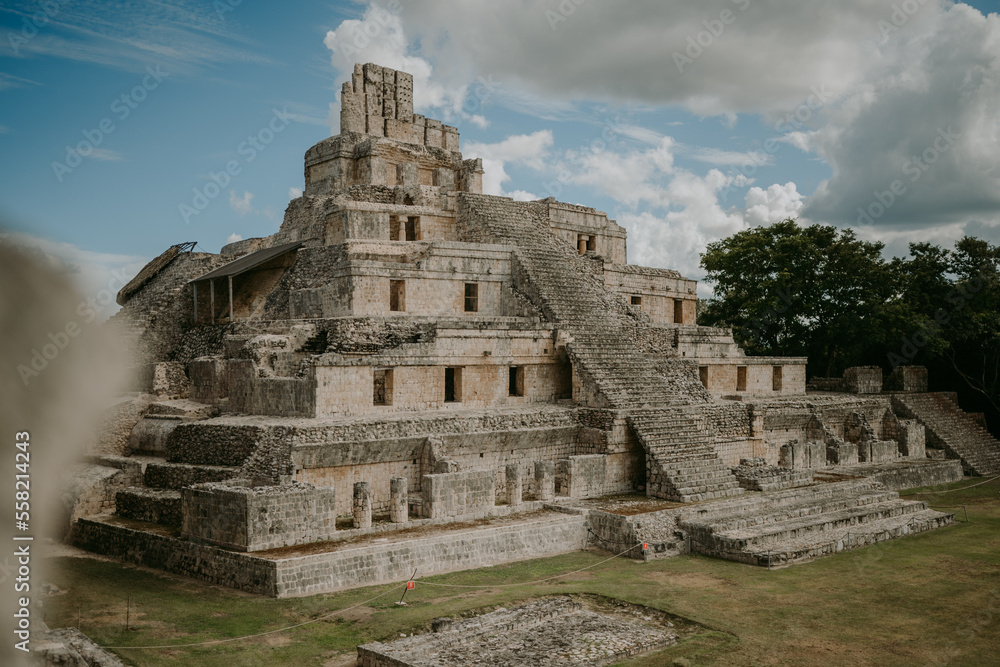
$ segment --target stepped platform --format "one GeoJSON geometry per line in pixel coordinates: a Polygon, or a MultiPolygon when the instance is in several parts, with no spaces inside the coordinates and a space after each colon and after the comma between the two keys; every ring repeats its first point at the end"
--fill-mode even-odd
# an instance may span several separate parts
{"type": "Polygon", "coordinates": [[[375,532],[336,542],[323,542],[250,553],[231,551],[179,537],[176,530],[163,525],[104,514],[81,519],[76,524],[72,540],[75,546],[128,562],[272,597],[307,595],[407,580],[415,569],[425,576],[557,555],[583,549],[587,533],[585,516],[546,509],[526,514],[497,517],[471,522],[421,526],[389,532],[375,532]]]}
{"type": "Polygon", "coordinates": [[[124,518],[170,526],[181,526],[181,494],[179,489],[157,489],[144,487],[132,486],[116,493],[116,513],[124,518]]]}
{"type": "Polygon", "coordinates": [[[897,493],[873,478],[821,484],[768,494],[745,500],[706,504],[680,514],[678,524],[688,532],[692,551],[703,554],[756,565],[785,565],[947,525],[954,520],[954,515],[929,510],[925,502],[900,499],[897,493]]]}
{"type": "Polygon", "coordinates": [[[898,412],[917,420],[926,427],[928,445],[944,448],[951,458],[961,459],[964,470],[970,475],[989,476],[1000,475],[1000,442],[954,402],[949,396],[939,393],[899,393],[892,396],[893,407],[898,412]]]}

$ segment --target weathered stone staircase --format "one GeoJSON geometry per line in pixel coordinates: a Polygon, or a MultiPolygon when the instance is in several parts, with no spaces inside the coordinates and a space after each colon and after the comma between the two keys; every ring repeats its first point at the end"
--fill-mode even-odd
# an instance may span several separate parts
{"type": "Polygon", "coordinates": [[[926,427],[929,444],[943,447],[951,457],[960,459],[967,474],[985,476],[1000,475],[1000,442],[961,409],[946,395],[938,393],[923,393],[919,394],[894,394],[892,399],[894,411],[910,418],[915,418],[926,427]]]}
{"type": "Polygon", "coordinates": [[[692,552],[763,566],[790,564],[940,527],[954,521],[954,515],[930,510],[924,502],[904,500],[881,483],[870,479],[821,484],[701,505],[683,513],[677,524],[690,535],[692,552]]]}
{"type": "Polygon", "coordinates": [[[459,232],[464,241],[513,245],[515,285],[557,326],[561,335],[568,337],[567,350],[588,395],[579,397],[597,406],[634,412],[628,422],[647,452],[647,494],[685,502],[740,495],[744,491],[714,451],[711,435],[694,416],[698,407],[712,400],[698,379],[695,367],[680,360],[655,368],[651,358],[637,347],[628,332],[628,326],[645,321],[595,275],[588,259],[578,255],[550,231],[546,205],[463,193],[460,197],[459,232]]]}
{"type": "Polygon", "coordinates": [[[171,462],[162,457],[143,456],[139,457],[144,465],[143,486],[130,486],[118,492],[116,498],[116,514],[126,518],[173,527],[179,527],[181,523],[181,488],[191,485],[206,482],[221,481],[232,478],[238,471],[238,467],[224,466],[199,465],[171,462]]]}

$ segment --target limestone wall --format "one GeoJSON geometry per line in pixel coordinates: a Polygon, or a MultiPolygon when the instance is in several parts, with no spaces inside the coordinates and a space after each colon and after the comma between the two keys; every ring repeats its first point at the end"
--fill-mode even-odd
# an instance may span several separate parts
{"type": "Polygon", "coordinates": [[[421,492],[423,501],[421,509],[423,516],[432,519],[465,515],[474,515],[488,516],[495,503],[494,473],[489,470],[472,470],[463,472],[423,475],[421,492]]]}
{"type": "Polygon", "coordinates": [[[649,315],[653,322],[661,324],[695,324],[697,299],[695,281],[683,278],[676,271],[605,262],[604,267],[604,279],[607,286],[622,296],[640,310],[649,315]],[[639,297],[641,303],[635,304],[632,297],[639,297]]]}
{"type": "Polygon", "coordinates": [[[247,480],[230,480],[226,482],[200,484],[181,490],[182,536],[240,551],[251,552],[330,539],[335,531],[334,492],[333,488],[318,488],[312,485],[293,483],[276,486],[254,486],[247,480]]]}

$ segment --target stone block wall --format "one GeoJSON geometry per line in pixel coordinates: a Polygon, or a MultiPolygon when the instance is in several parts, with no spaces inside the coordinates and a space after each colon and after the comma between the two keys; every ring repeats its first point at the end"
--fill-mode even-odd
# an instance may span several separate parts
{"type": "Polygon", "coordinates": [[[236,359],[228,362],[229,377],[228,382],[230,411],[241,413],[263,415],[312,417],[316,415],[316,380],[312,373],[304,377],[258,377],[252,360],[236,359]]]}
{"type": "Polygon", "coordinates": [[[806,442],[792,441],[780,447],[779,466],[794,469],[813,469],[827,467],[827,448],[824,442],[806,442]]]}
{"type": "Polygon", "coordinates": [[[896,460],[899,456],[898,446],[895,440],[868,440],[858,444],[859,457],[859,461],[865,463],[884,463],[896,460]]]}
{"type": "Polygon", "coordinates": [[[885,383],[886,390],[913,393],[923,393],[928,391],[928,376],[927,369],[922,366],[898,366],[892,370],[885,383]]]}
{"type": "Polygon", "coordinates": [[[224,422],[196,422],[182,424],[172,430],[168,437],[166,454],[168,462],[230,466],[239,466],[254,452],[265,433],[265,428],[248,425],[237,425],[224,422]]]}
{"type": "Polygon", "coordinates": [[[331,538],[335,530],[335,494],[333,488],[319,488],[312,485],[293,483],[275,486],[253,486],[249,480],[231,480],[224,482],[200,484],[181,490],[182,536],[240,551],[250,552],[327,540],[331,538]]]}
{"type": "Polygon", "coordinates": [[[635,487],[635,479],[623,476],[624,471],[631,472],[635,465],[636,456],[628,454],[610,456],[605,454],[571,456],[556,462],[555,471],[555,489],[557,496],[564,496],[574,498],[588,498],[632,491],[635,487]]]}
{"type": "Polygon", "coordinates": [[[424,475],[422,479],[422,511],[424,518],[437,519],[452,516],[475,515],[487,516],[493,508],[495,503],[494,472],[489,470],[474,470],[462,472],[424,475]]]}
{"type": "Polygon", "coordinates": [[[883,381],[881,368],[871,366],[869,367],[854,367],[846,369],[844,373],[844,390],[851,393],[866,394],[876,394],[881,392],[883,381]]]}

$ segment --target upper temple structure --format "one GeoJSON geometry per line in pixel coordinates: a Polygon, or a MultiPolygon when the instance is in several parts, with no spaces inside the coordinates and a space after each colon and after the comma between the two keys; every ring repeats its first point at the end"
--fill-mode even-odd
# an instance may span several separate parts
{"type": "Polygon", "coordinates": [[[674,271],[627,264],[626,231],[600,210],[550,199],[526,202],[482,194],[483,161],[461,157],[458,129],[414,113],[412,75],[366,63],[342,87],[341,133],[306,150],[303,195],[290,202],[276,234],[230,243],[215,255],[178,243],[152,262],[118,294],[122,310],[112,321],[137,354],[137,390],[113,408],[72,512],[74,541],[87,548],[256,592],[286,596],[405,578],[415,565],[425,574],[582,548],[591,529],[613,549],[635,542],[651,544],[647,558],[694,550],[753,563],[797,560],[838,550],[839,525],[870,524],[865,543],[943,525],[952,517],[899,498],[894,489],[998,471],[1000,449],[970,426],[961,438],[934,424],[965,415],[944,396],[926,393],[926,374],[917,367],[897,369],[884,386],[881,369],[851,369],[843,379],[815,381],[807,395],[805,358],[747,357],[727,329],[698,326],[696,283],[674,271]],[[579,507],[581,500],[635,493],[657,500],[658,523],[579,507]],[[425,524],[451,552],[393,536],[392,528],[425,524]],[[489,518],[483,528],[449,532],[451,523],[489,518]],[[377,548],[361,539],[370,533],[390,540],[377,548]],[[335,546],[347,536],[361,540],[349,549],[335,546]]]}

